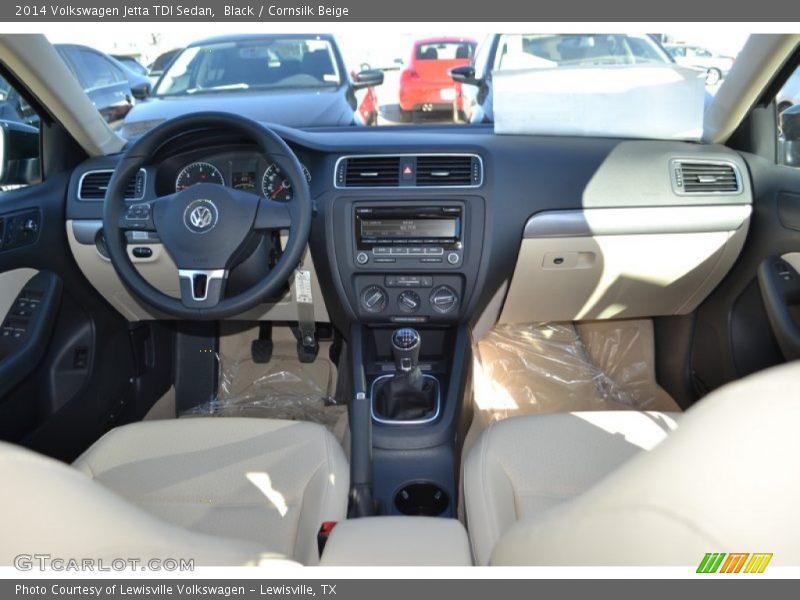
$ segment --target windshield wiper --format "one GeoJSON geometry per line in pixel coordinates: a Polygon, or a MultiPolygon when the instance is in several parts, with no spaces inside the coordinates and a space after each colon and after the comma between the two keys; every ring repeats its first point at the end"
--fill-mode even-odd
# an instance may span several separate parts
{"type": "Polygon", "coordinates": [[[199,88],[195,88],[187,89],[185,93],[190,94],[208,92],[218,91],[237,90],[246,90],[250,88],[250,85],[242,82],[243,83],[227,84],[220,85],[209,87],[199,88]]]}

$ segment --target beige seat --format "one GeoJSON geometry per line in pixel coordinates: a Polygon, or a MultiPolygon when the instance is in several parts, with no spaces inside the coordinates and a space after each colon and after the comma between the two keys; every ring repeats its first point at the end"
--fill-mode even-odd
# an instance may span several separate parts
{"type": "Polygon", "coordinates": [[[605,411],[595,412],[558,413],[517,417],[495,422],[486,429],[468,455],[464,468],[464,488],[467,523],[476,565],[487,565],[496,542],[518,521],[535,517],[550,509],[587,491],[590,487],[638,453],[656,447],[676,426],[676,415],[654,412],[605,411]]]}
{"type": "Polygon", "coordinates": [[[138,423],[114,429],[97,442],[70,467],[10,444],[0,444],[0,473],[13,492],[1,495],[0,508],[4,523],[0,546],[0,564],[8,565],[20,553],[47,553],[62,557],[164,557],[195,558],[196,564],[219,565],[257,564],[267,560],[292,560],[306,565],[319,563],[316,534],[323,521],[345,520],[349,475],[344,453],[332,435],[322,426],[303,422],[234,418],[200,418],[138,423]]]}
{"type": "Polygon", "coordinates": [[[800,565],[800,436],[796,433],[800,414],[800,362],[768,370],[715,391],[682,416],[677,430],[667,436],[647,436],[651,447],[658,437],[664,440],[647,452],[637,449],[638,425],[633,432],[631,419],[651,419],[665,430],[671,429],[671,416],[628,413],[582,414],[519,418],[488,429],[465,463],[466,506],[469,530],[478,562],[500,565],[698,565],[706,552],[773,552],[772,565],[800,565]]]}

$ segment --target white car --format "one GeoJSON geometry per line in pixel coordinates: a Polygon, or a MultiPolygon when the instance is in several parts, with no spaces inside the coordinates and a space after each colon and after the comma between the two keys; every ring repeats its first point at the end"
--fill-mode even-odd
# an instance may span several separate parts
{"type": "Polygon", "coordinates": [[[665,45],[665,49],[672,56],[676,63],[681,65],[705,69],[707,73],[706,85],[715,85],[721,81],[729,72],[734,62],[734,58],[717,54],[705,48],[699,46],[687,45],[665,45]]]}

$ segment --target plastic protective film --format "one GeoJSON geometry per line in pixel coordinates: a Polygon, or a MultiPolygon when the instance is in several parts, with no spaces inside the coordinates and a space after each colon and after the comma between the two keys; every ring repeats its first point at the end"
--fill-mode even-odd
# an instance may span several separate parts
{"type": "Polygon", "coordinates": [[[520,414],[587,410],[630,409],[655,409],[662,393],[655,382],[652,322],[645,320],[597,322],[576,326],[571,323],[554,323],[496,326],[478,345],[475,382],[476,408],[490,420],[499,419],[520,414]]]}
{"type": "Polygon", "coordinates": [[[300,363],[295,356],[275,356],[266,364],[255,364],[250,356],[230,356],[222,353],[218,355],[219,367],[219,389],[215,399],[184,412],[181,416],[207,416],[250,417],[309,421],[322,424],[337,434],[336,427],[346,413],[346,406],[335,404],[333,397],[335,382],[334,366],[327,359],[318,358],[314,363],[300,363]]]}

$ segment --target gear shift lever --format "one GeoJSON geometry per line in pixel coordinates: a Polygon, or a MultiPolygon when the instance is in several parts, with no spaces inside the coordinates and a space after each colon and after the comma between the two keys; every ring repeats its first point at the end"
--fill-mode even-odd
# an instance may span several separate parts
{"type": "Polygon", "coordinates": [[[402,328],[394,331],[391,339],[393,355],[397,371],[405,373],[415,370],[418,366],[418,361],[421,343],[421,337],[417,330],[410,328],[402,328]]]}
{"type": "Polygon", "coordinates": [[[434,410],[436,395],[435,382],[426,381],[418,366],[418,362],[421,344],[421,337],[418,331],[412,328],[402,328],[394,331],[391,337],[392,352],[397,372],[381,386],[377,392],[376,407],[382,417],[396,421],[420,419],[434,410]]]}

